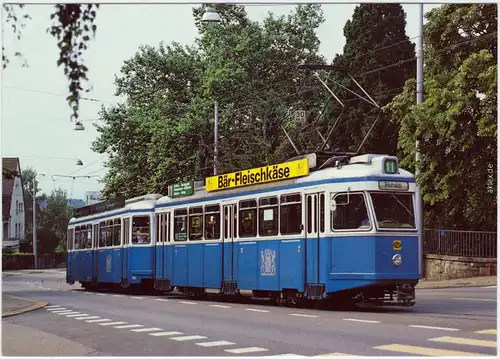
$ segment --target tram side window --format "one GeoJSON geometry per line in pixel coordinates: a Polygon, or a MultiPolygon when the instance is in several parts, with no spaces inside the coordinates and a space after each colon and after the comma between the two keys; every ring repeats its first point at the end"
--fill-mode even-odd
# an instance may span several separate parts
{"type": "Polygon", "coordinates": [[[161,236],[162,235],[161,231],[163,223],[162,224],[163,218],[163,214],[156,214],[155,218],[156,226],[156,242],[159,243],[163,242],[163,240],[161,236]]]}
{"type": "Polygon", "coordinates": [[[107,220],[106,223],[106,247],[108,247],[112,246],[113,242],[113,221],[111,220],[107,220]]]}
{"type": "Polygon", "coordinates": [[[90,223],[87,227],[85,235],[86,239],[85,248],[87,249],[91,249],[92,247],[92,226],[90,223]]]}
{"type": "Polygon", "coordinates": [[[121,220],[120,218],[116,218],[113,222],[113,240],[112,245],[115,246],[120,246],[121,242],[121,220]]]}
{"type": "Polygon", "coordinates": [[[129,218],[125,218],[123,221],[123,228],[124,236],[123,243],[124,245],[128,245],[130,240],[130,235],[129,237],[130,231],[130,220],[129,218]]]}
{"type": "Polygon", "coordinates": [[[147,244],[151,243],[150,228],[150,216],[137,216],[133,218],[132,229],[132,244],[147,244]]]}
{"type": "Polygon", "coordinates": [[[248,200],[246,201],[241,201],[239,204],[239,216],[240,220],[239,231],[239,237],[255,237],[257,234],[257,204],[256,200],[248,200]]]}
{"type": "Polygon", "coordinates": [[[320,226],[320,232],[323,233],[325,232],[325,194],[320,194],[319,198],[320,214],[319,220],[320,226]]]}
{"type": "Polygon", "coordinates": [[[216,240],[220,239],[220,205],[206,205],[205,208],[205,239],[210,240],[216,240]]]}
{"type": "Polygon", "coordinates": [[[174,210],[174,241],[179,242],[187,241],[188,234],[187,231],[187,209],[176,209],[178,210],[174,210]]]}
{"type": "Polygon", "coordinates": [[[170,240],[170,213],[164,213],[162,216],[162,241],[165,242],[169,242],[170,240]]]}
{"type": "Polygon", "coordinates": [[[332,230],[346,230],[359,229],[364,226],[362,229],[368,229],[365,225],[369,219],[365,200],[363,194],[359,193],[349,193],[349,195],[342,193],[344,194],[337,194],[334,198],[337,205],[335,210],[331,212],[331,224],[332,230]]]}
{"type": "Polygon", "coordinates": [[[278,233],[278,201],[277,197],[259,198],[259,236],[276,236],[278,233]]]}
{"type": "Polygon", "coordinates": [[[301,227],[302,225],[302,211],[301,194],[292,194],[288,195],[282,195],[280,205],[280,234],[300,234],[302,231],[301,227]]]}
{"type": "Polygon", "coordinates": [[[100,222],[99,227],[99,248],[101,248],[106,247],[106,243],[107,231],[106,224],[103,220],[103,222],[100,222]]]}
{"type": "Polygon", "coordinates": [[[80,226],[76,226],[78,227],[75,227],[75,232],[74,245],[74,249],[76,250],[80,249],[80,235],[81,231],[80,230],[80,226]]]}
{"type": "Polygon", "coordinates": [[[67,242],[66,244],[67,250],[71,250],[73,249],[74,239],[74,229],[69,229],[67,232],[67,242]]]}
{"type": "Polygon", "coordinates": [[[203,240],[203,207],[189,208],[189,241],[203,240]]]}

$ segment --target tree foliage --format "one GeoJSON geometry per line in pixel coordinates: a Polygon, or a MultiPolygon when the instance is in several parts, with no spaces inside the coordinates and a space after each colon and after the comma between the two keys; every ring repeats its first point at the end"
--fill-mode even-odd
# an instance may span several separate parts
{"type": "Polygon", "coordinates": [[[402,94],[396,97],[388,107],[394,122],[400,124],[399,141],[398,145],[402,165],[414,170],[415,140],[419,140],[423,158],[419,182],[422,187],[426,211],[425,223],[427,227],[438,227],[481,230],[496,230],[496,180],[493,176],[496,161],[497,113],[497,24],[496,5],[476,4],[472,5],[446,5],[432,10],[426,15],[428,22],[425,26],[425,62],[424,79],[425,101],[416,105],[415,80],[408,81],[402,94]]]}
{"type": "MultiPolygon", "coordinates": [[[[96,14],[99,4],[56,4],[53,13],[49,16],[53,23],[47,30],[57,41],[57,46],[59,50],[59,57],[57,61],[57,67],[63,65],[64,70],[64,74],[67,78],[69,83],[68,87],[69,93],[67,100],[73,112],[72,117],[78,118],[79,105],[81,96],[84,92],[88,92],[90,88],[86,82],[88,81],[87,75],[88,69],[83,62],[83,55],[88,46],[88,43],[95,34],[97,27],[95,23],[96,14]]],[[[28,14],[24,13],[25,8],[23,4],[16,5],[8,4],[3,4],[4,16],[4,22],[10,26],[18,40],[21,38],[22,30],[26,25],[26,21],[32,18],[28,14]]],[[[10,63],[4,47],[2,47],[2,57],[3,69],[10,63]]],[[[22,53],[16,52],[13,56],[22,57],[22,53]]]]}
{"type": "Polygon", "coordinates": [[[297,66],[303,63],[326,63],[318,53],[319,41],[314,30],[324,21],[320,5],[299,5],[290,15],[277,18],[270,14],[262,23],[249,20],[243,6],[217,4],[216,8],[223,18],[223,24],[204,24],[200,22],[205,6],[192,9],[199,31],[199,37],[193,46],[184,46],[174,43],[167,45],[161,44],[156,48],[143,45],[135,55],[124,63],[120,76],[116,78],[117,94],[127,98],[125,105],[101,109],[102,125],[98,126],[99,137],[92,146],[95,151],[109,154],[109,171],[105,178],[104,195],[111,196],[120,193],[130,196],[141,194],[147,191],[166,193],[168,184],[187,178],[202,179],[212,173],[213,161],[213,125],[214,101],[219,103],[220,151],[221,171],[229,171],[280,160],[295,155],[281,129],[282,125],[288,126],[289,118],[294,109],[305,107],[314,115],[320,102],[311,94],[320,90],[318,83],[312,90],[306,86],[309,75],[297,70],[297,66]]]}
{"type": "Polygon", "coordinates": [[[38,212],[37,221],[38,227],[42,230],[53,233],[54,241],[49,243],[54,247],[50,250],[53,251],[58,244],[63,243],[66,238],[66,232],[71,210],[68,205],[68,200],[66,191],[59,189],[54,189],[49,196],[43,195],[38,199],[39,203],[42,203],[38,212]]]}

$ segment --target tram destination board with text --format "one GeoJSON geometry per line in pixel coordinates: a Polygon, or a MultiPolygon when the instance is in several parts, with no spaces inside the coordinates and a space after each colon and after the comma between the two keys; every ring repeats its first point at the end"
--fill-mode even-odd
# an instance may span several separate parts
{"type": "Polygon", "coordinates": [[[309,172],[308,158],[267,166],[214,176],[206,178],[205,187],[207,191],[212,191],[235,188],[272,182],[286,180],[299,177],[307,176],[309,172]]]}

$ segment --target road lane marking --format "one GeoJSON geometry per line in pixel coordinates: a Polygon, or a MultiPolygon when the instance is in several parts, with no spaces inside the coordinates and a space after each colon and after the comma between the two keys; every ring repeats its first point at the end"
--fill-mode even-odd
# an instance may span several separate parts
{"type": "Polygon", "coordinates": [[[85,317],[77,317],[72,319],[81,320],[94,319],[98,319],[101,317],[97,316],[89,316],[85,317]]]}
{"type": "Polygon", "coordinates": [[[496,299],[478,298],[464,297],[460,297],[462,298],[451,298],[454,300],[462,300],[477,301],[492,302],[496,302],[496,299]]]}
{"type": "Polygon", "coordinates": [[[231,306],[223,305],[211,304],[213,305],[209,305],[209,306],[219,308],[231,308],[231,306]]]}
{"type": "Polygon", "coordinates": [[[170,301],[168,299],[156,298],[158,299],[153,299],[157,301],[161,301],[165,302],[170,301]]]}
{"type": "Polygon", "coordinates": [[[54,308],[46,309],[49,311],[53,313],[61,311],[63,311],[67,310],[67,308],[61,307],[59,308],[54,308]]]}
{"type": "Polygon", "coordinates": [[[477,353],[465,352],[452,350],[448,350],[432,348],[416,346],[408,345],[394,344],[389,345],[385,345],[381,346],[373,347],[375,349],[403,353],[419,355],[430,356],[452,356],[456,357],[465,356],[488,356],[488,355],[477,353]]]}
{"type": "Polygon", "coordinates": [[[319,316],[315,315],[302,314],[296,313],[292,313],[288,315],[302,317],[316,318],[319,316]]]}
{"type": "Polygon", "coordinates": [[[418,325],[409,325],[409,327],[427,329],[439,330],[450,331],[458,331],[461,330],[456,328],[438,327],[432,326],[418,325]]]}
{"type": "Polygon", "coordinates": [[[256,347],[249,347],[245,348],[229,349],[224,350],[227,352],[234,354],[254,353],[257,352],[268,351],[268,349],[256,347]]]}
{"type": "Polygon", "coordinates": [[[248,308],[244,310],[247,310],[245,311],[260,312],[265,313],[269,312],[269,310],[265,310],[250,308],[248,308]]]}
{"type": "Polygon", "coordinates": [[[493,288],[497,288],[497,286],[493,285],[495,286],[488,286],[482,287],[480,288],[485,288],[489,289],[493,288]]]}
{"type": "Polygon", "coordinates": [[[137,328],[143,327],[143,325],[133,324],[128,324],[130,325],[125,325],[115,326],[114,328],[120,329],[124,329],[137,328]]]}
{"type": "Polygon", "coordinates": [[[495,335],[497,335],[497,330],[495,329],[491,329],[487,330],[481,330],[474,332],[477,334],[495,335]]]}
{"type": "Polygon", "coordinates": [[[123,324],[127,324],[127,322],[119,321],[117,322],[105,323],[101,323],[98,325],[104,326],[119,325],[123,324]]]}
{"type": "Polygon", "coordinates": [[[70,314],[70,313],[74,311],[72,310],[63,310],[61,311],[52,311],[51,313],[59,314],[64,313],[70,314]]]}
{"type": "Polygon", "coordinates": [[[366,323],[380,323],[380,321],[368,320],[359,319],[349,318],[345,318],[342,320],[347,321],[359,322],[366,323]]]}
{"type": "Polygon", "coordinates": [[[66,316],[70,318],[78,317],[82,317],[87,316],[87,317],[90,315],[86,314],[73,314],[66,316]]]}
{"type": "Polygon", "coordinates": [[[196,343],[196,345],[204,347],[212,347],[221,346],[234,345],[235,343],[227,341],[213,341],[215,342],[210,342],[196,343]]]}
{"type": "Polygon", "coordinates": [[[96,293],[96,295],[104,296],[108,295],[105,293],[96,293]]]}
{"type": "Polygon", "coordinates": [[[151,333],[148,335],[155,336],[166,336],[181,335],[185,333],[175,331],[171,331],[169,332],[163,332],[155,333],[151,333]]]}
{"type": "Polygon", "coordinates": [[[52,308],[59,308],[62,306],[58,305],[52,305],[44,307],[47,309],[52,308]]]}
{"type": "Polygon", "coordinates": [[[109,319],[94,319],[92,320],[86,320],[86,322],[91,323],[107,322],[112,321],[109,319]]]}
{"type": "Polygon", "coordinates": [[[133,296],[129,298],[133,299],[145,299],[143,297],[135,296],[133,296]]]}
{"type": "Polygon", "coordinates": [[[124,295],[119,294],[115,294],[112,296],[117,297],[124,297],[124,295]]]}
{"type": "Polygon", "coordinates": [[[185,301],[180,301],[180,303],[185,304],[189,304],[193,305],[194,304],[199,304],[195,302],[185,301]]]}
{"type": "Polygon", "coordinates": [[[84,294],[90,295],[94,293],[87,292],[84,292],[84,294]]]}
{"type": "Polygon", "coordinates": [[[143,328],[139,329],[133,329],[130,331],[135,332],[147,332],[160,331],[164,329],[161,328],[143,328]]]}
{"type": "Polygon", "coordinates": [[[297,357],[301,357],[305,358],[306,356],[299,355],[295,354],[281,354],[277,355],[273,355],[269,357],[277,357],[288,356],[297,357]]]}
{"type": "Polygon", "coordinates": [[[465,338],[444,336],[442,337],[427,339],[429,341],[435,342],[446,343],[466,345],[485,347],[495,348],[498,346],[497,345],[496,341],[481,340],[465,338]]]}
{"type": "Polygon", "coordinates": [[[208,338],[204,336],[194,335],[192,336],[186,336],[170,338],[171,340],[180,341],[197,340],[201,339],[205,339],[208,338]]]}
{"type": "Polygon", "coordinates": [[[69,312],[56,313],[57,315],[61,315],[76,314],[80,314],[80,312],[72,311],[71,312],[67,313],[69,312]]]}

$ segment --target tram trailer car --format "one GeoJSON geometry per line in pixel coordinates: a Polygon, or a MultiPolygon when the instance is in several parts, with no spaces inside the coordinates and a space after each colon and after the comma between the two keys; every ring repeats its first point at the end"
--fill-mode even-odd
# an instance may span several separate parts
{"type": "Polygon", "coordinates": [[[154,272],[154,210],[157,199],[161,198],[162,194],[151,194],[126,200],[120,197],[114,203],[104,202],[77,209],[77,217],[70,219],[68,227],[67,283],[72,284],[77,281],[85,288],[114,288],[136,286],[152,289],[154,272]]]}
{"type": "MultiPolygon", "coordinates": [[[[156,210],[155,288],[162,290],[176,289],[191,295],[214,292],[224,295],[250,295],[256,297],[269,297],[281,304],[285,302],[295,303],[303,299],[374,303],[372,304],[414,306],[415,294],[414,288],[421,276],[422,242],[419,215],[415,203],[420,193],[412,173],[399,168],[397,157],[370,154],[350,158],[347,163],[311,172],[303,177],[268,183],[216,191],[195,191],[192,196],[181,198],[163,197],[157,201],[156,210]]],[[[228,185],[220,178],[219,185],[228,185]]]]}

